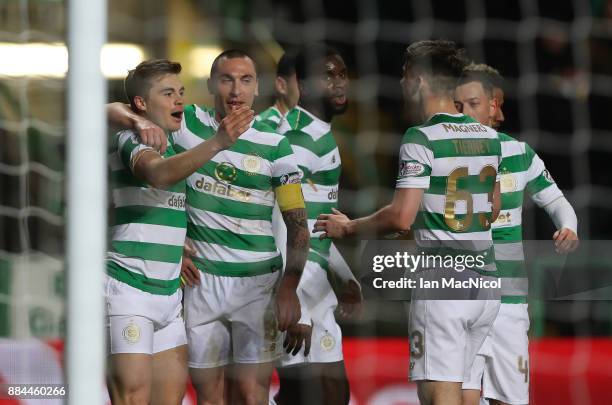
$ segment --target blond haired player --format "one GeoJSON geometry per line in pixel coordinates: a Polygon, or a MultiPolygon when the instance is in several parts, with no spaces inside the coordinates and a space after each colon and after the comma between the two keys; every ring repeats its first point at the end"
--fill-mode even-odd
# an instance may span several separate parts
{"type": "Polygon", "coordinates": [[[210,159],[219,151],[232,145],[238,136],[248,128],[252,113],[247,110],[239,112],[225,123],[220,131],[208,141],[186,153],[177,156],[173,137],[168,134],[180,128],[184,110],[183,99],[184,88],[179,76],[181,65],[167,60],[152,60],[141,63],[129,73],[125,81],[125,89],[134,115],[150,121],[165,131],[166,150],[163,155],[141,142],[133,130],[122,130],[114,137],[114,147],[109,157],[112,187],[113,207],[105,286],[109,356],[108,385],[113,404],[180,404],[184,393],[187,374],[186,365],[186,337],[183,319],[179,281],[182,251],[186,230],[185,197],[185,178],[210,159]]]}
{"type": "MultiPolygon", "coordinates": [[[[527,299],[528,288],[527,271],[525,267],[522,240],[522,209],[525,192],[531,197],[535,204],[547,212],[558,230],[552,236],[559,252],[566,252],[575,248],[577,240],[577,219],[574,210],[557,186],[543,162],[528,144],[517,140],[504,133],[499,132],[502,149],[502,160],[500,165],[501,187],[501,204],[500,215],[492,227],[497,270],[502,279],[501,307],[490,334],[480,350],[472,368],[470,379],[463,384],[464,405],[475,405],[479,403],[482,387],[482,397],[496,404],[527,404],[529,400],[529,362],[528,339],[529,319],[527,299]]],[[[501,75],[494,69],[484,64],[470,64],[464,71],[455,91],[455,102],[458,110],[474,118],[483,124],[498,128],[504,120],[502,109],[504,98],[501,75]]]]}

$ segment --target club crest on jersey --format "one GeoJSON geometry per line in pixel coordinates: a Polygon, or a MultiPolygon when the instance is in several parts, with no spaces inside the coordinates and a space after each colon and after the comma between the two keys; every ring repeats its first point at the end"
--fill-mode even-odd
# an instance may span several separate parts
{"type": "Polygon", "coordinates": [[[260,171],[262,164],[262,158],[254,154],[251,154],[244,157],[242,161],[243,167],[247,174],[252,175],[256,174],[260,171]]]}
{"type": "Polygon", "coordinates": [[[140,339],[140,328],[135,324],[131,322],[123,329],[122,333],[123,337],[129,344],[133,344],[137,343],[140,339]]]}
{"type": "Polygon", "coordinates": [[[410,161],[402,160],[400,164],[398,177],[402,178],[403,177],[409,177],[418,176],[422,174],[425,170],[425,166],[417,161],[411,160],[410,161]]]}
{"type": "Polygon", "coordinates": [[[335,340],[334,338],[331,334],[327,333],[325,335],[321,337],[320,344],[321,348],[325,351],[329,351],[333,349],[335,345],[335,340]]]}
{"type": "Polygon", "coordinates": [[[544,169],[542,173],[545,179],[550,183],[555,183],[554,179],[552,177],[547,169],[544,169]]]}
{"type": "Polygon", "coordinates": [[[518,188],[518,181],[515,175],[511,173],[505,173],[500,175],[500,190],[502,193],[513,192],[517,190],[518,188]]]}
{"type": "Polygon", "coordinates": [[[237,175],[237,170],[235,166],[231,163],[227,162],[223,162],[218,164],[215,170],[214,174],[218,181],[222,182],[231,183],[236,179],[237,175]]]}

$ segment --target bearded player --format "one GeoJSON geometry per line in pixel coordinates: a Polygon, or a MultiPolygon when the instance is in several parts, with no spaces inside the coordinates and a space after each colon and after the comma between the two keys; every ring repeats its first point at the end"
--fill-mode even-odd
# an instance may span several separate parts
{"type": "MultiPolygon", "coordinates": [[[[361,293],[359,285],[338,251],[332,245],[330,240],[321,241],[314,232],[311,236],[311,246],[303,277],[298,290],[302,307],[302,318],[297,326],[287,334],[285,345],[287,353],[277,368],[280,378],[280,390],[275,398],[278,404],[347,404],[349,400],[349,387],[343,360],[341,331],[336,321],[334,313],[340,299],[341,313],[350,316],[358,312],[361,301],[361,293]],[[329,279],[337,277],[340,285],[337,298],[329,279]]],[[[300,50],[295,59],[295,68],[300,95],[298,106],[291,110],[278,130],[291,142],[302,175],[302,189],[305,199],[309,222],[311,227],[320,213],[330,213],[337,206],[339,178],[341,167],[340,155],[331,127],[334,116],[344,113],[348,105],[347,97],[348,85],[347,69],[343,59],[337,51],[320,44],[313,44],[300,50]]],[[[283,230],[276,235],[282,241],[283,230]]]]}
{"type": "MultiPolygon", "coordinates": [[[[273,105],[256,116],[256,120],[263,122],[281,133],[287,131],[287,126],[283,125],[286,114],[296,106],[300,96],[295,66],[296,54],[286,52],[280,59],[277,66],[277,74],[275,82],[275,87],[276,99],[273,105]]],[[[340,280],[346,281],[351,278],[356,281],[348,265],[337,247],[332,243],[329,253],[329,260],[330,268],[340,280]]],[[[279,211],[276,206],[273,218],[273,225],[276,243],[285,258],[286,256],[285,248],[286,244],[285,226],[279,211]]],[[[345,294],[340,297],[348,300],[340,303],[342,313],[358,313],[352,309],[354,296],[345,294]]],[[[303,317],[308,316],[304,312],[303,317]]]]}

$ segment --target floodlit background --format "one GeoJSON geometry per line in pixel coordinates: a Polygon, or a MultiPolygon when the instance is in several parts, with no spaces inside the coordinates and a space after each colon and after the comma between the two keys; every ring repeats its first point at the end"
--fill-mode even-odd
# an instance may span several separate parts
{"type": "MultiPolygon", "coordinates": [[[[536,150],[578,214],[581,239],[612,239],[612,184],[610,167],[612,146],[612,0],[433,1],[213,0],[108,0],[108,40],[101,53],[101,70],[108,81],[108,101],[124,101],[122,78],[143,59],[165,57],[182,62],[188,102],[212,105],[204,84],[213,58],[223,50],[235,46],[249,51],[258,63],[261,91],[255,106],[258,112],[271,104],[275,62],[287,48],[322,39],[342,51],[351,75],[350,109],[333,124],[344,163],[339,207],[350,215],[368,214],[390,200],[395,182],[397,155],[402,134],[413,123],[410,112],[404,108],[399,87],[403,50],[411,41],[433,38],[450,38],[466,48],[472,59],[495,66],[507,79],[504,132],[524,140],[536,150]]],[[[65,329],[65,182],[68,52],[66,45],[69,2],[57,0],[1,0],[0,5],[0,337],[16,342],[53,347],[61,352],[65,329]]],[[[612,306],[609,301],[570,303],[540,302],[532,306],[533,346],[545,352],[539,364],[532,363],[533,388],[566,381],[570,393],[559,398],[566,403],[605,403],[590,384],[612,377],[610,366],[592,364],[590,359],[612,354],[612,306]],[[539,381],[550,370],[558,370],[557,360],[577,351],[584,358],[566,365],[567,379],[539,381]],[[572,387],[569,374],[583,381],[572,387]],[[570,348],[553,349],[562,341],[570,348]]],[[[365,352],[378,353],[375,338],[403,337],[407,334],[405,314],[402,304],[375,302],[368,304],[362,320],[345,324],[346,335],[354,337],[346,362],[361,361],[365,352]]],[[[407,399],[405,372],[408,360],[392,367],[389,359],[407,355],[400,338],[397,352],[372,356],[382,369],[398,369],[398,375],[377,379],[372,392],[353,396],[360,403],[376,403],[374,393],[393,382],[407,399]]],[[[554,229],[546,214],[527,200],[524,215],[525,239],[549,239],[554,229]]],[[[344,243],[339,247],[355,266],[354,244],[344,243]]],[[[0,345],[0,378],[10,371],[0,345]]],[[[81,263],[80,271],[88,271],[88,263],[81,263]]]]}

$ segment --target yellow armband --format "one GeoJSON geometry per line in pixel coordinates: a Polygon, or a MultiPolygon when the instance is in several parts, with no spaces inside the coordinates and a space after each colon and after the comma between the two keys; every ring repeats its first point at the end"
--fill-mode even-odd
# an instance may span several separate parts
{"type": "Polygon", "coordinates": [[[305,204],[301,188],[301,184],[286,184],[275,188],[275,193],[277,201],[278,201],[279,207],[282,212],[298,208],[305,208],[305,204]]]}

